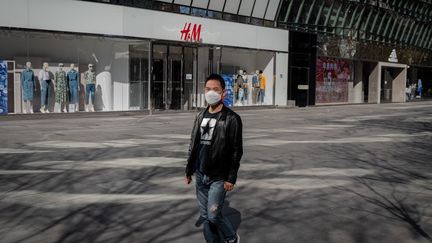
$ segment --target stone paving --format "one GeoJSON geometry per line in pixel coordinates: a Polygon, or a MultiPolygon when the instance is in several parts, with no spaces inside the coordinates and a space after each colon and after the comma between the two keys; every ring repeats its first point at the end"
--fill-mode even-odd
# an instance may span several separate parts
{"type": "MultiPolygon", "coordinates": [[[[242,243],[268,242],[311,243],[327,242],[358,243],[431,242],[432,226],[432,101],[401,104],[329,106],[289,109],[268,109],[238,110],[244,122],[244,156],[241,163],[238,182],[234,191],[229,193],[224,211],[242,237],[242,243]]],[[[141,114],[97,116],[75,115],[49,116],[45,119],[19,116],[0,120],[0,242],[114,242],[204,242],[201,230],[193,225],[198,216],[194,187],[183,184],[183,174],[191,128],[195,112],[145,115],[141,114]]]]}

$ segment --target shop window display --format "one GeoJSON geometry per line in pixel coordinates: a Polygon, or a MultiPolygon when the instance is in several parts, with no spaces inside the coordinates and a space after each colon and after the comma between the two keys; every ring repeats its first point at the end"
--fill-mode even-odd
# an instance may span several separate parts
{"type": "Polygon", "coordinates": [[[318,58],[316,65],[316,103],[344,103],[348,102],[348,90],[349,82],[351,79],[351,73],[350,62],[343,60],[330,59],[324,58],[318,58]]]}
{"type": "MultiPolygon", "coordinates": [[[[8,108],[10,113],[57,112],[128,110],[132,105],[130,101],[132,87],[129,72],[129,66],[131,55],[130,46],[149,46],[149,41],[142,40],[73,34],[31,31],[9,30],[0,32],[2,43],[0,47],[1,59],[16,63],[12,79],[15,79],[8,95],[9,99],[16,105],[12,109],[8,108]],[[94,66],[89,74],[89,64],[94,66]]],[[[138,94],[142,96],[141,100],[147,100],[147,89],[142,88],[138,94]]],[[[138,106],[142,109],[147,109],[146,104],[138,106]]],[[[137,80],[144,83],[148,80],[137,80]]]]}
{"type": "Polygon", "coordinates": [[[273,70],[274,54],[271,52],[259,51],[255,51],[244,49],[223,48],[222,53],[222,76],[225,80],[227,93],[224,101],[227,106],[243,106],[266,105],[272,105],[273,103],[271,97],[273,90],[273,84],[268,82],[267,75],[273,75],[273,70]]]}

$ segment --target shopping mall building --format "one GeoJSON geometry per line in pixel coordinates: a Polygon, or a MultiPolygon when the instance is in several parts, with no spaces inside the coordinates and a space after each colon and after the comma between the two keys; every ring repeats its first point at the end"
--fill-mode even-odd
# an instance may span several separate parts
{"type": "MultiPolygon", "coordinates": [[[[23,90],[21,78],[27,62],[31,62],[35,77],[36,91],[34,91],[33,108],[37,113],[41,105],[41,89],[38,76],[44,62],[49,64],[48,70],[53,80],[61,62],[66,73],[74,63],[82,78],[89,64],[94,64],[96,73],[95,106],[96,111],[163,110],[189,110],[204,106],[203,89],[205,78],[211,73],[222,74],[227,84],[227,104],[231,106],[252,106],[261,105],[284,106],[306,106],[328,104],[406,102],[406,87],[422,80],[423,96],[432,95],[432,55],[432,0],[399,1],[393,0],[178,0],[155,1],[135,0],[96,0],[90,1],[68,0],[0,0],[0,61],[5,64],[0,72],[0,99],[3,112],[23,113],[23,90]],[[257,100],[257,90],[263,90],[257,100]],[[239,72],[243,83],[239,86],[239,72]]],[[[84,110],[85,89],[83,81],[79,89],[80,110],[84,110]]],[[[49,111],[56,110],[54,86],[52,88],[49,111]]]]}

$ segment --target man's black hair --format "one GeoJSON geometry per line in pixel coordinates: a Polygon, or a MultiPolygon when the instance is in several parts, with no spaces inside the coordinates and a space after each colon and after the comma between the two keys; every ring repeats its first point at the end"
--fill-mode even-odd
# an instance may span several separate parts
{"type": "Polygon", "coordinates": [[[219,81],[221,86],[224,91],[225,87],[225,80],[218,74],[210,74],[206,79],[205,84],[210,80],[215,80],[219,81]]]}
{"type": "Polygon", "coordinates": [[[261,70],[259,70],[259,73],[262,74],[264,72],[261,70]]]}

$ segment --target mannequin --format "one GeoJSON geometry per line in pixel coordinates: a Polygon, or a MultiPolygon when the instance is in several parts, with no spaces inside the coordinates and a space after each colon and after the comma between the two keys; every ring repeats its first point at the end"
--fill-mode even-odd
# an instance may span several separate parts
{"type": "Polygon", "coordinates": [[[74,112],[78,111],[79,107],[79,89],[80,91],[79,84],[79,74],[75,69],[75,65],[71,63],[70,67],[70,71],[66,75],[70,100],[69,99],[70,105],[69,112],[74,112]]]}
{"type": "Polygon", "coordinates": [[[235,103],[240,104],[243,102],[244,91],[243,88],[244,80],[242,74],[243,76],[243,70],[238,70],[238,72],[237,76],[235,80],[235,95],[236,99],[235,103]]]}
{"type": "Polygon", "coordinates": [[[260,88],[259,99],[261,105],[265,104],[264,103],[265,94],[266,84],[266,79],[265,75],[264,75],[262,70],[260,70],[259,73],[260,88]]]}
{"type": "Polygon", "coordinates": [[[259,73],[259,70],[256,70],[252,78],[252,83],[253,91],[252,100],[253,104],[257,104],[259,101],[259,100],[260,84],[258,77],[259,73]]]}
{"type": "Polygon", "coordinates": [[[86,111],[89,112],[94,112],[95,91],[96,81],[96,74],[93,70],[94,67],[93,64],[89,64],[88,66],[88,70],[84,73],[84,78],[86,90],[85,97],[85,104],[88,106],[86,111]],[[91,98],[91,104],[89,104],[89,98],[91,98]]]}
{"type": "Polygon", "coordinates": [[[63,63],[59,63],[58,71],[56,71],[55,75],[56,93],[55,98],[56,102],[60,107],[59,111],[67,112],[66,106],[67,98],[67,88],[66,77],[66,73],[63,69],[64,65],[63,63]]]}
{"type": "Polygon", "coordinates": [[[31,66],[31,62],[27,62],[26,65],[26,69],[23,70],[21,76],[21,83],[23,95],[24,104],[24,108],[23,113],[33,113],[33,105],[34,91],[36,91],[36,86],[34,73],[31,66]]]}
{"type": "Polygon", "coordinates": [[[422,80],[420,79],[418,79],[417,86],[417,91],[418,95],[417,98],[421,98],[422,96],[423,89],[422,80]]]}
{"type": "MultiPolygon", "coordinates": [[[[49,103],[49,99],[51,95],[50,86],[52,81],[55,82],[51,79],[50,74],[48,70],[49,66],[48,63],[44,62],[43,65],[42,70],[40,71],[38,76],[41,88],[41,107],[40,109],[41,113],[49,113],[48,107],[49,103]]],[[[54,92],[55,90],[55,83],[54,85],[54,92]]]]}
{"type": "Polygon", "coordinates": [[[111,69],[111,65],[107,65],[106,67],[105,65],[104,71],[96,75],[96,83],[97,83],[95,96],[95,102],[98,106],[95,106],[95,110],[111,111],[113,106],[112,103],[112,99],[113,99],[112,95],[112,91],[113,83],[110,71],[111,69]]]}
{"type": "Polygon", "coordinates": [[[248,103],[249,87],[247,73],[247,71],[245,70],[242,71],[243,85],[243,100],[242,104],[245,105],[249,104],[248,103]]]}

